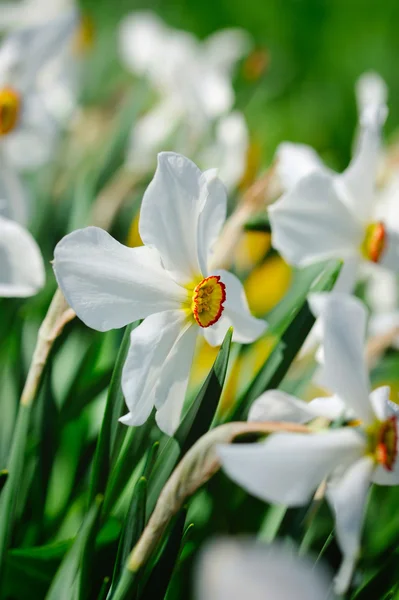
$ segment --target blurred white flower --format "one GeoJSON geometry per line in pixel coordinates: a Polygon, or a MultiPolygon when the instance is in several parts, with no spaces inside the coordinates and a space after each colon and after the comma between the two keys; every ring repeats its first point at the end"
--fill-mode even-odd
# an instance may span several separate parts
{"type": "Polygon", "coordinates": [[[367,74],[358,83],[360,119],[360,131],[354,156],[349,166],[341,175],[326,168],[312,149],[301,145],[283,144],[278,151],[278,168],[283,186],[287,191],[282,198],[269,208],[273,239],[273,244],[289,263],[301,266],[332,257],[345,260],[337,286],[339,290],[351,292],[357,279],[361,262],[373,263],[395,272],[399,271],[399,230],[388,215],[382,212],[376,197],[376,175],[380,151],[381,128],[387,115],[385,83],[375,74],[367,74]]]}
{"type": "Polygon", "coordinates": [[[196,600],[203,600],[258,600],[333,600],[331,580],[324,568],[313,563],[310,559],[296,555],[293,550],[280,543],[268,545],[249,539],[236,540],[223,538],[207,544],[200,555],[196,570],[196,600]]]}
{"type": "Polygon", "coordinates": [[[167,143],[172,135],[176,135],[175,148],[187,153],[193,153],[212,122],[229,112],[234,104],[234,93],[231,81],[232,73],[236,62],[247,53],[251,45],[248,34],[238,29],[227,29],[211,35],[201,43],[191,34],[167,26],[151,12],[139,12],[126,17],[122,22],[120,32],[120,50],[123,61],[133,73],[147,78],[159,97],[158,103],[136,123],[132,131],[127,160],[128,167],[138,170],[145,170],[152,166],[154,154],[167,143]]]}
{"type": "Polygon", "coordinates": [[[245,172],[246,167],[249,142],[249,135],[244,117],[239,111],[234,111],[229,114],[220,118],[217,123],[215,129],[214,141],[210,143],[200,155],[199,160],[203,165],[217,165],[219,177],[225,185],[228,191],[233,190],[241,180],[245,172]]]}
{"type": "Polygon", "coordinates": [[[42,68],[59,52],[75,27],[75,15],[70,15],[31,29],[23,29],[9,35],[0,46],[0,151],[6,162],[18,169],[30,169],[39,167],[51,158],[58,129],[57,124],[47,105],[47,88],[40,88],[38,81],[42,68]]]}
{"type": "Polygon", "coordinates": [[[360,547],[360,538],[368,491],[372,482],[384,485],[399,485],[398,434],[397,420],[399,413],[399,407],[389,401],[389,388],[383,386],[371,392],[364,356],[366,324],[366,311],[361,302],[350,296],[331,294],[321,306],[311,298],[315,313],[320,315],[323,327],[324,378],[328,387],[335,395],[329,398],[319,398],[308,404],[279,391],[268,391],[254,404],[249,418],[259,420],[285,420],[306,422],[323,415],[329,420],[352,419],[351,426],[305,434],[283,433],[269,436],[264,443],[222,446],[219,451],[223,466],[229,476],[253,494],[267,501],[294,506],[308,504],[320,483],[327,479],[327,499],[335,515],[337,538],[343,553],[343,561],[336,579],[336,591],[341,594],[348,588],[360,547]]]}
{"type": "Polygon", "coordinates": [[[45,274],[43,260],[39,248],[37,244],[29,232],[19,224],[9,219],[0,216],[0,297],[25,297],[35,295],[44,284],[45,274]]]}
{"type": "Polygon", "coordinates": [[[0,20],[0,30],[11,31],[18,29],[22,29],[43,24],[67,13],[68,11],[77,9],[77,5],[75,0],[19,0],[9,1],[5,0],[1,5],[0,20]]]}
{"type": "Polygon", "coordinates": [[[208,272],[208,261],[226,215],[226,192],[214,170],[202,173],[188,158],[172,153],[160,153],[155,175],[144,196],[140,214],[139,231],[145,246],[137,248],[124,247],[103,230],[91,227],[68,234],[56,247],[54,267],[58,283],[70,305],[88,326],[101,331],[122,327],[139,319],[146,320],[131,333],[131,346],[123,369],[122,386],[129,412],[121,421],[129,425],[139,425],[145,422],[155,405],[158,425],[167,433],[173,433],[178,424],[190,372],[197,335],[201,332],[211,345],[220,345],[230,325],[234,327],[234,340],[249,344],[263,334],[266,323],[251,316],[241,282],[233,275],[223,270],[208,272]]]}

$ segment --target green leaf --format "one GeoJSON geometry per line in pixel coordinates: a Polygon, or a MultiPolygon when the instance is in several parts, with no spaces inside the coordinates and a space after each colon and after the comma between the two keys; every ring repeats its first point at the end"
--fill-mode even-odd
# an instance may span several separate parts
{"type": "Polygon", "coordinates": [[[89,597],[86,595],[88,586],[87,578],[89,574],[89,565],[88,563],[90,556],[93,552],[95,536],[96,534],[102,501],[102,497],[97,497],[96,501],[91,507],[73,544],[61,563],[46,597],[46,600],[71,600],[89,597]]]}
{"type": "Polygon", "coordinates": [[[145,477],[141,477],[136,484],[130,506],[124,524],[117,552],[111,589],[115,586],[121,575],[128,558],[130,552],[138,540],[145,526],[146,520],[146,508],[147,486],[147,481],[145,477]]]}
{"type": "Polygon", "coordinates": [[[227,333],[212,368],[198,394],[183,418],[181,423],[173,438],[168,438],[161,450],[155,465],[153,474],[149,481],[148,504],[147,508],[149,515],[152,511],[162,488],[168,479],[180,456],[185,454],[190,447],[210,428],[213,419],[220,399],[226,375],[231,345],[232,329],[230,328],[227,333]]]}
{"type": "Polygon", "coordinates": [[[138,321],[126,327],[126,328],[118,354],[112,375],[100,433],[97,444],[93,465],[92,477],[90,487],[89,500],[90,504],[99,493],[104,493],[108,479],[116,438],[117,428],[120,427],[118,420],[122,413],[124,401],[121,385],[122,372],[129,348],[130,342],[130,334],[140,322],[138,321]]]}
{"type": "MultiPolygon", "coordinates": [[[[147,581],[144,588],[139,594],[139,598],[155,600],[163,600],[166,594],[179,555],[182,548],[184,537],[184,527],[186,519],[186,510],[182,510],[176,518],[166,542],[160,554],[149,568],[149,572],[144,577],[147,581]]],[[[191,527],[187,529],[191,532],[191,527]]]]}
{"type": "Polygon", "coordinates": [[[233,329],[230,327],[226,334],[213,366],[195,399],[189,408],[174,436],[180,446],[182,455],[209,429],[214,418],[224,385],[229,359],[233,329]]]}
{"type": "Polygon", "coordinates": [[[271,229],[269,218],[267,213],[268,212],[264,211],[256,215],[251,218],[245,225],[245,230],[250,231],[257,231],[269,233],[271,229]]]}
{"type": "Polygon", "coordinates": [[[5,469],[4,469],[0,471],[0,495],[7,480],[8,476],[8,471],[5,469]]]}
{"type": "Polygon", "coordinates": [[[31,406],[20,405],[18,412],[16,425],[12,441],[9,460],[7,467],[9,474],[0,497],[0,587],[2,584],[4,572],[3,571],[5,563],[5,555],[9,545],[13,528],[16,504],[18,493],[23,471],[23,467],[31,410],[31,406]]]}

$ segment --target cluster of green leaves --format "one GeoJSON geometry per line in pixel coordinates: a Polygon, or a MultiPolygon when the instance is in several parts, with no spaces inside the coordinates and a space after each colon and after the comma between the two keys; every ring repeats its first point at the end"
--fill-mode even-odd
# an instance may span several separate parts
{"type": "MultiPolygon", "coordinates": [[[[232,344],[229,331],[210,371],[199,389],[189,393],[182,423],[173,439],[159,432],[152,418],[140,428],[125,428],[117,419],[125,410],[120,384],[121,371],[133,324],[125,330],[99,334],[86,328],[76,320],[68,325],[53,349],[32,408],[17,419],[20,398],[39,327],[56,286],[49,267],[46,289],[30,301],[0,300],[0,550],[3,554],[0,584],[0,597],[12,600],[25,598],[54,600],[119,598],[186,600],[191,594],[193,564],[204,541],[218,534],[251,533],[268,542],[283,535],[321,556],[335,569],[341,559],[332,531],[332,518],[325,504],[296,510],[270,506],[255,500],[220,473],[195,495],[177,517],[143,570],[133,578],[125,575],[126,558],[149,520],[161,490],[177,463],[201,435],[222,421],[245,419],[252,401],[265,390],[281,386],[298,393],[310,378],[311,369],[298,379],[288,370],[314,322],[305,299],[310,291],[331,290],[341,265],[331,262],[296,272],[291,288],[280,304],[267,315],[274,348],[258,372],[249,374],[228,415],[219,406],[227,374],[248,349],[232,344]],[[5,501],[14,468],[21,472],[16,482],[16,501],[9,507],[5,501]],[[9,451],[13,440],[25,444],[22,460],[16,465],[9,451]]],[[[373,26],[366,54],[350,54],[356,32],[346,24],[347,3],[287,2],[282,12],[278,2],[207,2],[164,2],[159,12],[175,26],[186,26],[202,36],[221,26],[246,26],[259,44],[271,49],[271,71],[254,85],[237,78],[238,106],[245,111],[255,137],[262,145],[264,158],[270,159],[277,143],[286,137],[311,143],[319,149],[332,153],[333,163],[343,166],[347,158],[354,120],[353,81],[365,68],[376,67],[386,76],[393,93],[399,88],[394,79],[395,63],[384,59],[395,51],[397,38],[394,26],[397,3],[378,3],[366,20],[356,23],[360,37],[373,26]],[[341,61],[345,53],[346,70],[337,83],[334,57],[341,61]],[[342,39],[346,40],[327,53],[328,40],[342,39]]],[[[49,263],[56,242],[70,230],[89,224],[92,201],[120,167],[131,125],[148,101],[148,90],[128,78],[116,61],[116,22],[128,9],[141,8],[125,0],[113,3],[86,0],[83,4],[92,13],[99,34],[88,62],[82,99],[89,112],[96,104],[110,120],[101,143],[74,156],[66,142],[61,160],[31,177],[28,185],[36,202],[32,229],[49,263]]],[[[370,500],[360,566],[366,577],[349,595],[350,599],[399,598],[397,571],[399,535],[398,490],[374,489],[370,500]]],[[[373,382],[399,384],[398,355],[392,351],[374,368],[373,382]]],[[[137,187],[113,227],[117,239],[126,239],[127,229],[139,205],[142,189],[137,187]]],[[[247,228],[268,231],[268,222],[257,218],[247,228]]]]}

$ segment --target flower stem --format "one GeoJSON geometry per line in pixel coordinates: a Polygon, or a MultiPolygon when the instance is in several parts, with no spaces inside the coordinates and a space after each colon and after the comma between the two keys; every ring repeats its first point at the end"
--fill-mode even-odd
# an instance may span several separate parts
{"type": "Polygon", "coordinates": [[[290,431],[308,434],[309,430],[306,426],[293,423],[261,422],[235,422],[222,425],[208,432],[196,442],[183,458],[164,487],[160,495],[154,511],[141,537],[129,556],[127,570],[135,574],[146,562],[159,542],[172,518],[180,509],[188,498],[192,495],[220,469],[220,463],[216,449],[217,444],[230,443],[238,436],[251,433],[266,434],[281,431],[290,431]]]}

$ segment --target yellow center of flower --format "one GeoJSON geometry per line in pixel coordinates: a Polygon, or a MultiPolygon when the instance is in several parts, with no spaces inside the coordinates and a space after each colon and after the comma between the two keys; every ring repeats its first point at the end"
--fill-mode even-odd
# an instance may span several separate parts
{"type": "Polygon", "coordinates": [[[11,132],[16,126],[19,118],[21,107],[21,99],[19,94],[13,88],[5,87],[0,90],[0,135],[5,135],[11,132]]]}
{"type": "Polygon", "coordinates": [[[374,222],[367,225],[365,236],[361,248],[361,252],[366,259],[376,263],[379,262],[386,247],[387,241],[387,235],[385,227],[382,222],[374,222]]]}
{"type": "Polygon", "coordinates": [[[226,298],[225,286],[218,276],[211,276],[204,279],[194,288],[192,296],[191,309],[194,318],[198,325],[204,328],[211,326],[218,321],[224,309],[223,305],[226,298]]]}
{"type": "Polygon", "coordinates": [[[389,471],[392,471],[397,457],[397,445],[398,439],[397,424],[397,420],[395,416],[393,416],[384,421],[377,421],[367,429],[369,447],[369,451],[375,461],[389,471]]]}

